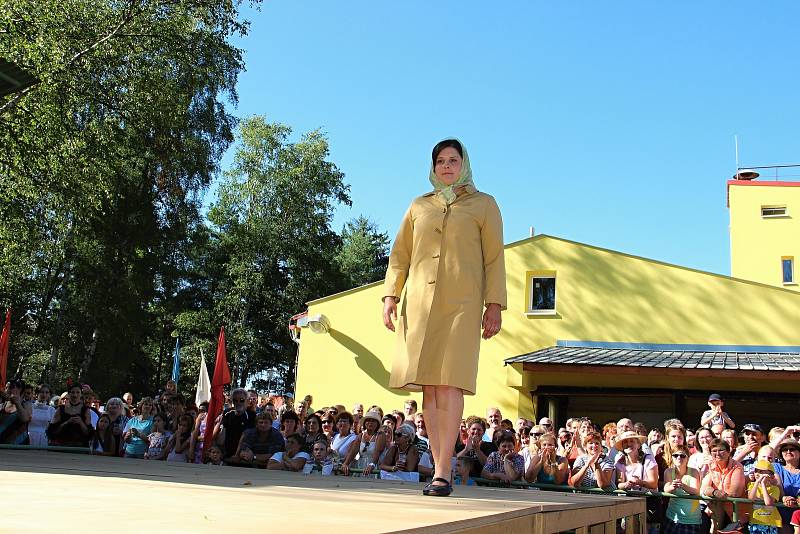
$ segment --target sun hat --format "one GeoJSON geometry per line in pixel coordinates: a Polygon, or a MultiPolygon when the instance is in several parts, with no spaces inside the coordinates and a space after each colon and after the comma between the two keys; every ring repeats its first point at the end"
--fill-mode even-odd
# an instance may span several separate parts
{"type": "Polygon", "coordinates": [[[372,410],[363,415],[361,420],[362,428],[365,423],[368,419],[374,420],[379,427],[382,419],[380,416],[379,412],[372,410]]]}
{"type": "Polygon", "coordinates": [[[800,442],[794,439],[790,438],[783,441],[777,448],[777,452],[781,455],[783,451],[783,448],[791,446],[800,450],[800,442]]]}
{"type": "Polygon", "coordinates": [[[619,435],[616,440],[614,446],[618,451],[622,452],[624,448],[623,448],[622,444],[624,440],[631,439],[637,439],[641,445],[642,444],[647,441],[647,437],[638,434],[634,431],[626,431],[619,435]]]}
{"type": "Polygon", "coordinates": [[[769,471],[773,473],[775,472],[773,465],[769,461],[762,459],[756,461],[754,465],[754,469],[760,470],[764,470],[769,471]]]}

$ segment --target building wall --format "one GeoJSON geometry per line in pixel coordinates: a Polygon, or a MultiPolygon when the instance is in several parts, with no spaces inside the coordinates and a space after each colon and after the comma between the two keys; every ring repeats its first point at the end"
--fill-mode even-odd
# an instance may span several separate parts
{"type": "MultiPolygon", "coordinates": [[[[752,282],[707,273],[542,235],[505,246],[509,309],[503,313],[503,330],[496,338],[482,342],[476,395],[465,399],[465,414],[485,415],[486,407],[499,406],[506,418],[535,416],[530,391],[553,380],[612,387],[635,382],[635,377],[575,376],[564,378],[560,373],[538,376],[522,370],[521,366],[503,366],[504,359],[554,345],[560,340],[655,343],[800,346],[800,331],[795,327],[800,311],[800,294],[752,282]],[[529,271],[556,271],[557,313],[551,316],[526,315],[529,271]]],[[[421,397],[387,389],[395,336],[384,328],[381,318],[380,284],[375,284],[309,303],[309,315],[325,314],[333,326],[330,334],[314,334],[304,328],[301,339],[297,395],[313,394],[315,407],[336,403],[377,403],[386,410],[401,408],[404,399],[421,397]]],[[[732,389],[747,389],[744,377],[741,386],[732,389]]],[[[679,381],[671,380],[672,387],[680,387],[679,381]]]]}
{"type": "Polygon", "coordinates": [[[729,188],[731,258],[731,273],[734,277],[752,280],[793,290],[800,291],[800,287],[797,283],[784,286],[781,268],[781,257],[794,257],[794,269],[795,283],[800,277],[800,193],[800,182],[744,182],[730,181],[729,188]],[[761,213],[761,206],[787,205],[787,217],[775,218],[762,218],[761,213]]]}

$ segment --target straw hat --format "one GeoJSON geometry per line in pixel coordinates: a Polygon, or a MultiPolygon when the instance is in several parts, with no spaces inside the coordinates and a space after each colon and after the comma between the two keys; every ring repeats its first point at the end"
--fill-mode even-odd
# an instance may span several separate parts
{"type": "Polygon", "coordinates": [[[623,449],[622,442],[629,439],[637,439],[641,445],[646,442],[647,438],[646,436],[639,435],[632,431],[624,431],[621,435],[617,436],[614,447],[622,453],[623,449]]]}
{"type": "Polygon", "coordinates": [[[791,438],[784,440],[777,448],[777,450],[778,454],[782,454],[783,448],[788,446],[792,446],[797,449],[800,450],[800,444],[796,439],[791,438]]]}
{"type": "Polygon", "coordinates": [[[362,429],[365,423],[368,419],[374,420],[379,427],[382,419],[379,412],[373,410],[368,412],[362,417],[361,421],[362,429]]]}

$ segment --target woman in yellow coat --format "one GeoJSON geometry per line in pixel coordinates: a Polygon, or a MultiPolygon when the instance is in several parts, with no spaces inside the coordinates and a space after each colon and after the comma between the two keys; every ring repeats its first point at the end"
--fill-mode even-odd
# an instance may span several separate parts
{"type": "Polygon", "coordinates": [[[430,179],[435,191],[414,199],[404,217],[391,252],[384,288],[384,325],[393,332],[397,321],[398,346],[390,378],[390,387],[423,392],[423,408],[435,469],[433,482],[425,487],[425,495],[447,496],[452,492],[450,477],[451,459],[463,411],[463,395],[475,393],[481,330],[484,340],[497,334],[501,327],[501,310],[506,308],[505,272],[501,214],[493,197],[477,191],[473,184],[467,151],[457,139],[446,139],[433,148],[430,179]],[[397,305],[404,287],[405,291],[398,316],[397,305]]]}

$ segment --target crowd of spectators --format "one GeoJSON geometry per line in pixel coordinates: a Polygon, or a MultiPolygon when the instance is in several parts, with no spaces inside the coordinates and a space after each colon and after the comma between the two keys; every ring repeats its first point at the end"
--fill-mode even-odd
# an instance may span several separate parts
{"type": "MultiPolygon", "coordinates": [[[[800,487],[800,424],[763,430],[757,423],[747,423],[739,429],[717,393],[708,398],[709,409],[695,421],[666,420],[662,427],[650,429],[625,417],[601,424],[585,417],[568,419],[561,428],[546,416],[538,421],[504,419],[498,408],[488,408],[485,418],[475,415],[465,418],[454,441],[452,468],[454,484],[471,485],[490,481],[504,485],[517,482],[571,486],[584,489],[641,491],[656,490],[675,495],[667,499],[648,497],[648,528],[669,533],[703,533],[723,530],[733,517],[732,503],[720,499],[735,497],[752,499],[755,503],[740,507],[740,519],[755,534],[800,533],[800,513],[797,500],[800,487]],[[699,496],[707,500],[680,497],[699,496]]],[[[402,410],[385,411],[380,407],[355,404],[349,412],[342,404],[315,409],[311,395],[296,403],[290,395],[269,398],[251,390],[235,389],[226,397],[224,411],[213,421],[207,421],[207,402],[197,406],[178,392],[170,380],[155,398],[145,397],[136,402],[130,393],[101,402],[91,388],[74,383],[61,395],[55,395],[47,384],[32,387],[14,379],[7,383],[0,399],[0,443],[44,448],[58,446],[85,447],[96,455],[289,471],[307,474],[357,476],[418,481],[434,472],[423,415],[413,399],[405,402],[402,410]],[[204,444],[204,436],[208,424],[213,424],[212,443],[204,444]]]]}

